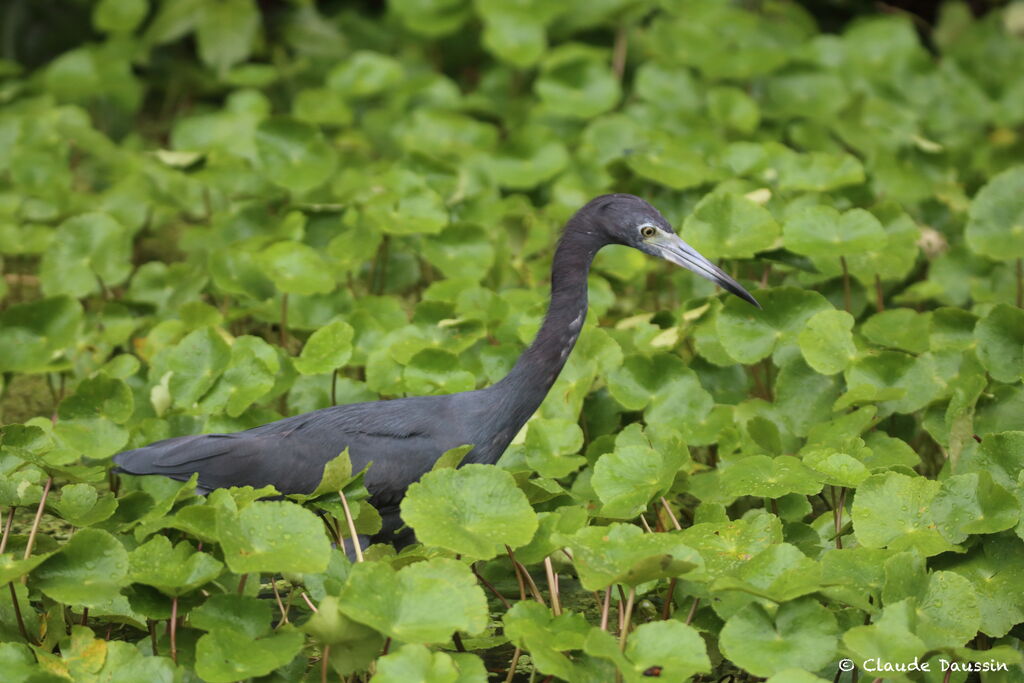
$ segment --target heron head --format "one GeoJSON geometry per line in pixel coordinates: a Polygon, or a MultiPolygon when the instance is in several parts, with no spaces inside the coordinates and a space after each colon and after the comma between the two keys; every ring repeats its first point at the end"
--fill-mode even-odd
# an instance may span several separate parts
{"type": "Polygon", "coordinates": [[[630,194],[614,194],[598,197],[589,204],[605,232],[609,242],[629,246],[687,269],[713,282],[731,293],[760,308],[759,304],[753,296],[734,279],[680,238],[659,211],[645,200],[630,194]]]}

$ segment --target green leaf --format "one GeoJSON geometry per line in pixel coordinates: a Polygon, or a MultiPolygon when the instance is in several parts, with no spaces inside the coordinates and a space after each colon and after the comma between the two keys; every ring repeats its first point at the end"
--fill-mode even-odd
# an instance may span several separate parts
{"type": "Polygon", "coordinates": [[[894,472],[885,472],[865,479],[857,490],[852,509],[853,524],[856,535],[861,544],[870,548],[888,547],[893,550],[915,548],[927,557],[952,548],[936,529],[930,510],[931,503],[942,486],[937,482],[894,472]]]}
{"type": "Polygon", "coordinates": [[[980,630],[995,638],[1000,638],[1024,619],[1024,545],[1019,540],[1000,536],[985,539],[970,550],[965,556],[954,556],[940,566],[968,579],[977,597],[981,621],[980,630]]]}
{"type": "Polygon", "coordinates": [[[915,634],[916,616],[912,599],[886,605],[881,615],[870,625],[856,626],[848,630],[843,637],[844,643],[856,656],[856,661],[865,661],[876,658],[883,662],[910,662],[924,655],[927,648],[920,638],[915,634]]]}
{"type": "Polygon", "coordinates": [[[55,554],[39,566],[32,574],[34,586],[53,599],[66,604],[88,607],[98,606],[119,596],[121,587],[126,584],[129,567],[129,555],[120,542],[108,532],[92,528],[80,530],[55,554]]]}
{"type": "Polygon", "coordinates": [[[327,75],[326,84],[329,89],[337,91],[348,97],[358,98],[377,95],[399,84],[404,76],[404,71],[400,62],[389,56],[371,51],[361,50],[355,52],[343,63],[333,68],[327,75]]]}
{"type": "MultiPolygon", "coordinates": [[[[385,637],[375,630],[349,618],[341,612],[338,598],[329,594],[320,601],[317,612],[300,627],[302,631],[309,634],[319,642],[330,646],[329,661],[332,667],[339,675],[346,676],[354,672],[365,670],[371,662],[379,657],[385,637]]],[[[264,619],[263,624],[269,623],[269,611],[268,619],[264,619]]],[[[259,603],[266,605],[265,600],[259,603]]]]}
{"type": "Polygon", "coordinates": [[[931,314],[922,314],[910,309],[890,309],[874,315],[863,323],[861,330],[867,339],[878,345],[891,347],[913,353],[921,353],[929,350],[929,341],[931,314]]]}
{"type": "Polygon", "coordinates": [[[247,678],[266,675],[291,661],[301,650],[304,640],[303,633],[285,627],[273,635],[255,640],[244,634],[230,629],[216,629],[200,637],[195,648],[195,672],[209,683],[229,683],[247,678]]]}
{"type": "MultiPolygon", "coordinates": [[[[806,154],[784,154],[779,159],[779,189],[786,191],[801,191],[824,192],[845,186],[862,184],[865,179],[864,168],[857,158],[849,154],[837,154],[825,152],[811,152],[806,154]]],[[[856,209],[843,215],[845,217],[856,212],[858,219],[844,222],[851,231],[858,235],[862,235],[873,230],[871,223],[864,214],[871,215],[861,209],[856,209]]]]}
{"type": "Polygon", "coordinates": [[[420,233],[439,234],[449,222],[449,212],[444,200],[427,182],[422,176],[409,170],[396,167],[380,177],[377,192],[368,198],[363,205],[363,212],[368,223],[384,233],[400,235],[420,233]]]}
{"type": "Polygon", "coordinates": [[[0,312],[0,371],[41,372],[57,359],[63,349],[71,345],[82,318],[82,306],[75,300],[64,296],[44,299],[24,304],[14,304],[0,312]]]}
{"type": "Polygon", "coordinates": [[[863,385],[873,386],[878,390],[902,389],[904,393],[900,398],[880,403],[880,409],[885,415],[891,412],[912,413],[921,409],[937,398],[942,389],[937,378],[937,371],[933,357],[927,354],[916,357],[902,353],[890,351],[884,351],[872,356],[865,356],[859,359],[846,370],[845,377],[848,386],[855,389],[863,385]]]}
{"type": "Polygon", "coordinates": [[[11,553],[5,553],[0,556],[0,582],[7,583],[15,581],[30,573],[39,565],[56,553],[54,552],[49,552],[44,554],[34,555],[26,559],[16,559],[15,554],[11,553]]]}
{"type": "Polygon", "coordinates": [[[146,16],[149,8],[147,0],[102,0],[94,7],[92,16],[93,24],[97,29],[111,33],[131,33],[146,16]]]}
{"type": "Polygon", "coordinates": [[[475,655],[468,653],[450,655],[444,652],[432,652],[421,644],[407,644],[377,660],[377,672],[373,679],[385,683],[405,683],[409,681],[418,681],[424,683],[468,683],[485,680],[487,676],[483,661],[475,655]]]}
{"type": "Polygon", "coordinates": [[[979,360],[993,378],[1003,382],[1015,382],[1024,378],[1024,310],[1005,304],[998,304],[982,319],[976,324],[975,331],[979,360]]]}
{"type": "Polygon", "coordinates": [[[668,680],[687,680],[697,674],[710,672],[711,666],[706,650],[706,645],[697,630],[676,620],[650,622],[639,626],[629,635],[625,652],[626,657],[632,665],[632,672],[626,671],[626,678],[633,683],[640,683],[648,679],[647,671],[654,666],[659,668],[661,678],[668,680]]]}
{"type": "Polygon", "coordinates": [[[346,364],[351,356],[354,330],[348,323],[339,320],[331,323],[315,331],[306,342],[299,357],[294,361],[295,367],[304,375],[327,373],[346,364]]]}
{"type": "Polygon", "coordinates": [[[357,563],[352,569],[349,578],[341,594],[341,610],[349,617],[374,628],[392,638],[408,643],[446,643],[454,631],[463,631],[472,635],[481,632],[487,625],[487,601],[473,574],[464,564],[450,559],[436,558],[406,566],[397,572],[388,565],[374,562],[357,563]]]}
{"type": "Polygon", "coordinates": [[[773,616],[757,603],[752,603],[726,621],[720,635],[720,646],[724,654],[734,663],[757,676],[770,676],[793,666],[812,671],[817,671],[834,661],[837,643],[837,624],[834,615],[812,598],[806,597],[781,605],[773,616]]]}
{"type": "Polygon", "coordinates": [[[795,346],[800,333],[815,314],[821,311],[832,310],[831,306],[819,293],[791,288],[781,288],[759,292],[758,298],[763,307],[760,311],[734,297],[727,298],[717,318],[717,328],[722,345],[729,356],[742,363],[750,364],[755,363],[774,353],[778,354],[791,345],[795,346]]]}
{"type": "Polygon", "coordinates": [[[256,501],[237,512],[224,508],[217,509],[217,531],[228,567],[235,573],[264,572],[319,572],[325,569],[329,561],[330,545],[321,522],[313,513],[293,503],[282,501],[256,501]]]}
{"type": "Polygon", "coordinates": [[[537,528],[537,518],[524,494],[516,485],[512,475],[501,469],[484,465],[470,464],[458,469],[440,469],[428,473],[418,482],[411,485],[401,504],[402,519],[414,529],[419,540],[426,545],[441,547],[473,559],[489,559],[503,553],[506,545],[515,548],[529,543],[537,528]]]}
{"type": "Polygon", "coordinates": [[[434,38],[453,33],[472,16],[472,5],[465,0],[394,0],[387,8],[402,20],[402,22],[409,30],[419,34],[434,38]]]}
{"type": "Polygon", "coordinates": [[[254,639],[269,634],[271,630],[273,614],[271,602],[249,596],[232,593],[213,594],[201,605],[189,612],[189,622],[191,626],[210,632],[219,631],[234,631],[254,639]]]}
{"type": "Polygon", "coordinates": [[[303,243],[292,241],[280,241],[258,253],[258,260],[279,291],[288,294],[310,295],[328,293],[334,290],[336,285],[335,280],[328,265],[315,250],[303,243]]]}
{"type": "Polygon", "coordinates": [[[181,596],[217,578],[222,572],[224,565],[208,553],[196,552],[188,541],[182,541],[172,547],[171,542],[164,536],[156,535],[129,554],[129,577],[132,582],[151,586],[170,596],[181,596]]]}
{"type": "Polygon", "coordinates": [[[221,0],[214,3],[205,3],[201,6],[196,27],[196,33],[199,55],[205,63],[221,73],[249,56],[260,29],[260,15],[253,0],[221,0]]]}
{"type": "Polygon", "coordinates": [[[563,44],[550,51],[542,62],[539,76],[535,82],[534,89],[540,100],[549,110],[559,115],[574,118],[589,119],[608,111],[616,105],[621,95],[619,83],[609,65],[607,56],[600,50],[580,44],[563,44]]]}
{"type": "Polygon", "coordinates": [[[527,465],[543,477],[552,478],[564,477],[578,469],[586,461],[580,456],[575,455],[583,445],[583,434],[578,424],[562,418],[547,419],[543,418],[533,418],[529,423],[525,445],[527,465]]]}
{"type": "Polygon", "coordinates": [[[461,368],[459,358],[452,353],[441,349],[427,348],[415,354],[403,371],[403,380],[409,393],[415,395],[448,394],[472,390],[476,385],[476,378],[469,372],[461,368]]]}
{"type": "Polygon", "coordinates": [[[116,219],[105,213],[94,212],[79,215],[68,219],[59,226],[54,237],[54,245],[44,253],[40,267],[40,276],[44,291],[48,296],[65,295],[83,297],[123,283],[131,272],[131,235],[116,219]]]}
{"type": "Polygon", "coordinates": [[[281,367],[277,353],[273,347],[261,338],[249,335],[234,338],[229,362],[223,373],[200,402],[200,407],[204,412],[215,414],[223,410],[230,417],[238,417],[255,402],[273,389],[281,367]]]}
{"type": "Polygon", "coordinates": [[[998,261],[1005,261],[1024,258],[1024,165],[1010,168],[995,176],[978,192],[971,203],[965,233],[968,245],[977,253],[998,261]]]}
{"type": "Polygon", "coordinates": [[[529,651],[531,657],[540,672],[568,680],[573,679],[574,663],[562,652],[581,649],[584,645],[586,636],[591,627],[581,615],[569,611],[555,617],[548,608],[535,602],[520,601],[504,614],[502,618],[504,633],[513,644],[529,651]]]}
{"type": "Polygon", "coordinates": [[[857,351],[853,341],[852,331],[854,323],[853,317],[845,311],[825,310],[817,313],[808,320],[804,328],[798,335],[798,341],[802,355],[810,367],[822,374],[831,375],[845,370],[856,357],[857,351]]]}
{"type": "Polygon", "coordinates": [[[662,577],[679,576],[700,568],[703,563],[699,554],[674,533],[645,534],[638,526],[615,523],[607,527],[599,526],[587,527],[564,539],[573,552],[574,561],[582,584],[587,590],[601,590],[612,584],[619,583],[633,586],[662,577]]]}
{"type": "Polygon", "coordinates": [[[633,519],[644,510],[651,499],[659,493],[664,493],[672,484],[683,461],[682,453],[675,452],[663,454],[647,445],[624,445],[616,448],[613,452],[602,455],[595,464],[591,484],[604,505],[601,509],[601,516],[618,519],[633,519]]]}
{"type": "Polygon", "coordinates": [[[82,483],[76,483],[63,486],[60,492],[60,497],[53,504],[54,509],[64,520],[77,527],[89,526],[108,519],[114,512],[119,504],[113,495],[108,493],[101,496],[94,485],[82,483]]]}
{"type": "Polygon", "coordinates": [[[882,225],[874,215],[862,209],[853,209],[840,215],[834,208],[819,205],[806,208],[785,222],[783,229],[783,237],[786,247],[798,253],[809,255],[812,259],[832,262],[848,254],[869,251],[885,241],[886,235],[882,225]]]}
{"type": "Polygon", "coordinates": [[[708,195],[698,203],[693,212],[684,222],[682,232],[686,238],[699,252],[712,259],[723,258],[751,258],[758,252],[771,248],[779,236],[781,231],[771,214],[765,208],[745,197],[727,193],[716,192],[708,195]]]}
{"type": "Polygon", "coordinates": [[[781,455],[773,458],[765,455],[753,455],[741,459],[730,465],[722,471],[721,482],[722,487],[733,496],[751,495],[761,497],[778,498],[791,493],[799,493],[805,495],[814,495],[822,489],[821,477],[798,459],[787,455],[781,455]]]}
{"type": "Polygon", "coordinates": [[[735,574],[720,577],[710,586],[716,597],[713,606],[718,615],[726,620],[758,597],[779,604],[819,591],[822,587],[822,570],[820,565],[806,556],[795,546],[785,543],[770,545],[739,568],[735,574]]]}
{"type": "Polygon", "coordinates": [[[334,149],[323,137],[317,127],[292,118],[276,117],[261,122],[255,131],[255,144],[262,170],[270,181],[294,193],[303,194],[323,184],[333,173],[338,160],[334,149]]]}
{"type": "Polygon", "coordinates": [[[168,352],[167,367],[171,374],[169,388],[176,405],[187,409],[192,407],[214,384],[227,365],[230,359],[230,350],[226,342],[211,328],[207,327],[193,331],[168,352]]]}
{"type": "Polygon", "coordinates": [[[931,502],[930,513],[940,533],[951,543],[962,543],[971,535],[993,533],[1015,527],[1021,514],[1016,498],[1008,491],[994,481],[988,472],[982,471],[952,476],[943,481],[940,489],[931,502]]]}

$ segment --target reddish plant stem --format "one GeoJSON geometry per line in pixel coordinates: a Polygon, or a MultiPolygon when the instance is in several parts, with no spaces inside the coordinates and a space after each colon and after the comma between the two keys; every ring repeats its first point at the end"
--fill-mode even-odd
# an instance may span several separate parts
{"type": "Polygon", "coordinates": [[[506,609],[511,609],[511,606],[507,599],[497,590],[495,586],[485,579],[478,571],[475,564],[470,565],[471,570],[479,581],[492,592],[499,601],[503,604],[506,609]]]}
{"type": "Polygon", "coordinates": [[[317,608],[313,603],[306,593],[304,592],[301,594],[303,599],[311,610],[315,613],[319,612],[317,608]]]}
{"type": "Polygon", "coordinates": [[[662,611],[662,620],[668,620],[672,614],[674,602],[674,593],[677,582],[677,578],[672,578],[669,583],[662,611]]]}
{"type": "Polygon", "coordinates": [[[248,578],[248,574],[243,574],[240,579],[238,584],[237,591],[239,595],[243,594],[248,578]]]}
{"type": "Polygon", "coordinates": [[[13,607],[19,631],[27,643],[34,645],[34,641],[29,637],[22,615],[15,587],[13,582],[8,583],[13,607]]]}

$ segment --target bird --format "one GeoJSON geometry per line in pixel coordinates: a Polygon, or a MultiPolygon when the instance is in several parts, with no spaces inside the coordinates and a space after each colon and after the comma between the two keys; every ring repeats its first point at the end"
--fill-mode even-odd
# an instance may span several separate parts
{"type": "Polygon", "coordinates": [[[486,388],[444,395],[416,396],[334,406],[286,418],[240,432],[178,436],[114,455],[117,471],[133,475],[160,475],[183,481],[198,473],[198,493],[234,486],[273,487],[282,494],[311,493],[320,483],[326,463],[347,449],[355,472],[369,465],[364,482],[370,494],[369,501],[382,516],[381,532],[357,540],[362,547],[379,541],[401,547],[415,540],[411,530],[403,526],[398,509],[408,487],[428,472],[443,453],[459,446],[473,445],[461,463],[495,464],[547,395],[559,375],[582,330],[588,306],[587,276],[596,253],[606,245],[624,245],[690,270],[760,309],[757,300],[739,283],[681,239],[658,210],[644,199],[630,194],[609,194],[595,197],[576,212],[564,226],[552,260],[550,304],[537,334],[504,378],[486,388]]]}

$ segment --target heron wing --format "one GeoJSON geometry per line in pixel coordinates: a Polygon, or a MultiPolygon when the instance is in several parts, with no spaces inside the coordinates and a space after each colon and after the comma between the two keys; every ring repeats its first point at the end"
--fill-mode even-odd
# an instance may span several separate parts
{"type": "Polygon", "coordinates": [[[157,474],[184,481],[197,472],[200,485],[204,490],[233,486],[274,486],[283,493],[309,493],[319,484],[325,464],[347,448],[355,471],[371,464],[365,481],[377,505],[390,505],[399,501],[407,486],[425,473],[445,450],[462,444],[460,431],[450,419],[447,395],[338,406],[282,420],[238,433],[185,436],[168,439],[116,455],[114,459],[121,471],[139,475],[157,474]]]}

